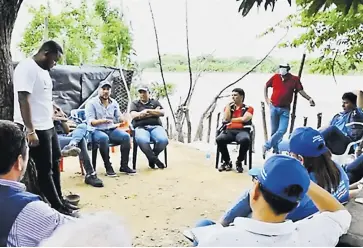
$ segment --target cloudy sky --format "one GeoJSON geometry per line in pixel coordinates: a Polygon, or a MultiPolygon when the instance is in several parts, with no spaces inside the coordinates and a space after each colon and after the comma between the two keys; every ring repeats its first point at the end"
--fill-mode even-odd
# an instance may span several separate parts
{"type": "MultiPolygon", "coordinates": [[[[262,57],[285,32],[281,32],[262,38],[257,38],[256,36],[288,15],[297,11],[295,6],[290,7],[285,0],[278,1],[276,8],[273,13],[269,8],[266,12],[263,8],[258,9],[254,7],[249,15],[244,18],[237,12],[239,4],[234,0],[188,0],[190,47],[192,56],[209,53],[215,51],[214,55],[222,57],[245,56],[262,57]]],[[[160,45],[162,53],[185,54],[185,0],[151,0],[159,36],[160,45]]],[[[134,34],[134,46],[137,52],[139,61],[156,57],[156,48],[154,32],[147,0],[122,0],[127,19],[131,21],[134,34]]],[[[46,0],[25,0],[18,17],[13,34],[12,52],[15,60],[21,59],[23,55],[16,46],[21,40],[23,31],[31,19],[31,15],[26,11],[29,5],[38,6],[42,4],[46,4],[46,0]]],[[[300,58],[304,49],[279,49],[274,52],[273,56],[289,59],[300,58]]],[[[293,30],[289,32],[288,38],[296,36],[300,31],[293,30]]],[[[51,6],[57,9],[57,0],[51,0],[51,6]]],[[[120,5],[120,0],[108,0],[114,4],[120,5]]]]}

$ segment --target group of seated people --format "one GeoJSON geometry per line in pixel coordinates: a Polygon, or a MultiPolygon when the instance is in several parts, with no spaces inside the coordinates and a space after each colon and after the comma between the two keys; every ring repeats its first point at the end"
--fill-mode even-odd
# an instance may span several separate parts
{"type": "MultiPolygon", "coordinates": [[[[112,177],[118,176],[114,170],[110,160],[109,148],[110,144],[119,145],[121,154],[119,171],[123,173],[132,174],[137,172],[128,166],[131,146],[130,140],[129,127],[126,130],[120,127],[124,122],[128,122],[121,113],[119,105],[115,99],[111,98],[111,84],[107,82],[102,82],[99,87],[99,94],[87,103],[85,109],[85,122],[77,123],[71,121],[64,116],[63,111],[54,111],[54,123],[56,128],[63,157],[72,156],[79,156],[86,172],[85,183],[97,187],[104,187],[102,180],[97,177],[95,167],[89,157],[87,150],[89,142],[98,147],[103,160],[107,176],[112,177]],[[70,126],[76,126],[74,130],[70,132],[70,126]]],[[[148,86],[142,86],[138,88],[139,96],[139,100],[136,100],[131,103],[130,112],[132,120],[132,129],[134,129],[134,137],[138,145],[148,159],[149,167],[153,169],[157,166],[160,170],[165,168],[164,163],[159,160],[158,155],[165,149],[168,144],[168,137],[160,119],[164,114],[164,110],[159,101],[150,98],[148,86]],[[153,142],[154,148],[150,147],[153,142]]]]}

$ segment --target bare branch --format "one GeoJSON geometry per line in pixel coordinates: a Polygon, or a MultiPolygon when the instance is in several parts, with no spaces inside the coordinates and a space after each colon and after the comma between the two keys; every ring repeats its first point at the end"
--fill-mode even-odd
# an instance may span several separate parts
{"type": "Polygon", "coordinates": [[[186,33],[186,39],[187,57],[188,64],[189,78],[189,88],[188,93],[183,105],[185,106],[187,104],[189,97],[190,99],[190,95],[192,88],[193,81],[192,74],[191,63],[189,45],[189,41],[188,24],[188,0],[185,0],[185,9],[186,33]]]}

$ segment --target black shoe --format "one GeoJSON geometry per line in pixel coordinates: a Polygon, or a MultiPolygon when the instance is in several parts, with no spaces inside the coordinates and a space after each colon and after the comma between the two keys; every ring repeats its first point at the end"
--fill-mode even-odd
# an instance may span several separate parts
{"type": "Polygon", "coordinates": [[[222,163],[218,169],[220,172],[225,171],[230,171],[232,168],[232,163],[230,162],[226,163],[228,162],[223,162],[225,163],[222,163]]]}
{"type": "Polygon", "coordinates": [[[74,205],[67,200],[65,199],[64,198],[63,203],[65,208],[67,208],[72,211],[77,210],[81,209],[80,208],[74,205]]]}
{"type": "Polygon", "coordinates": [[[111,166],[107,166],[106,169],[106,176],[112,177],[116,177],[117,175],[114,171],[112,166],[110,165],[111,166]]]}
{"type": "Polygon", "coordinates": [[[166,168],[164,164],[158,159],[155,161],[156,166],[160,169],[162,169],[166,168]]]}
{"type": "Polygon", "coordinates": [[[85,179],[85,183],[94,187],[103,187],[104,185],[101,179],[98,178],[97,175],[93,174],[95,175],[86,175],[85,179]]]}
{"type": "Polygon", "coordinates": [[[242,161],[238,161],[237,159],[236,164],[236,169],[238,173],[243,173],[242,161]]]}
{"type": "Polygon", "coordinates": [[[230,162],[226,164],[225,169],[227,171],[231,171],[232,169],[232,163],[230,160],[230,162]]]}
{"type": "Polygon", "coordinates": [[[71,210],[65,207],[60,207],[62,208],[57,209],[58,212],[62,214],[76,218],[79,218],[80,217],[79,212],[80,211],[75,210],[71,210]]]}
{"type": "Polygon", "coordinates": [[[155,169],[155,163],[149,160],[148,163],[149,161],[149,166],[151,169],[155,169]]]}
{"type": "Polygon", "coordinates": [[[131,174],[135,174],[136,172],[136,171],[130,168],[126,165],[127,166],[121,166],[119,171],[122,173],[131,174]]]}

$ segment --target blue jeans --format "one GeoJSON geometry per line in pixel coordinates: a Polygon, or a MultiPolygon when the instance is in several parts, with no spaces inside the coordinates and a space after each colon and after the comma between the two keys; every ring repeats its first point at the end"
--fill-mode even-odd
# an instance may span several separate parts
{"type": "Polygon", "coordinates": [[[87,125],[83,123],[83,124],[78,125],[74,131],[67,135],[58,135],[58,139],[59,143],[61,149],[68,145],[72,145],[77,146],[79,147],[81,151],[79,157],[82,162],[83,160],[83,164],[87,175],[90,175],[94,173],[94,170],[89,157],[87,150],[87,143],[86,138],[88,134],[87,129],[87,125]]]}
{"type": "Polygon", "coordinates": [[[363,155],[360,155],[359,157],[349,164],[348,164],[345,166],[345,170],[347,174],[349,179],[349,183],[352,184],[356,182],[357,182],[363,178],[363,155]]]}
{"type": "Polygon", "coordinates": [[[141,127],[137,127],[135,130],[135,139],[138,145],[143,152],[146,156],[149,161],[154,162],[158,159],[158,155],[165,149],[168,144],[168,138],[167,134],[165,130],[162,126],[153,126],[147,125],[149,126],[141,127]],[[151,142],[155,144],[153,150],[150,145],[151,142]]]}
{"type": "Polygon", "coordinates": [[[110,158],[109,153],[109,144],[111,143],[116,145],[120,145],[121,159],[121,167],[128,166],[129,157],[130,149],[131,149],[130,142],[130,135],[121,129],[115,128],[116,129],[100,130],[95,130],[92,135],[92,142],[99,144],[100,153],[103,159],[106,168],[111,166],[110,158]]]}
{"type": "Polygon", "coordinates": [[[271,129],[271,136],[270,140],[267,141],[265,145],[264,145],[267,150],[269,150],[273,147],[274,152],[278,152],[278,145],[281,141],[288,128],[289,122],[289,116],[290,110],[287,108],[276,107],[271,104],[270,105],[271,129]]]}
{"type": "Polygon", "coordinates": [[[249,190],[246,190],[238,199],[236,203],[232,205],[232,207],[228,210],[226,212],[223,216],[221,222],[222,226],[228,226],[233,222],[236,217],[250,217],[252,213],[252,208],[251,210],[250,203],[249,190]]]}

